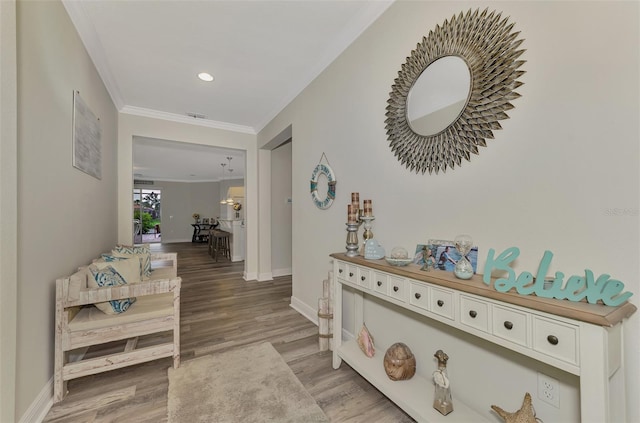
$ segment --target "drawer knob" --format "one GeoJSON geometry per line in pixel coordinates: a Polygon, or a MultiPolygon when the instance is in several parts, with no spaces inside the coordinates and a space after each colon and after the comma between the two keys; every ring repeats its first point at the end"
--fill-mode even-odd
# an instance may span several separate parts
{"type": "Polygon", "coordinates": [[[343,269],[339,269],[339,273],[343,273],[343,269]]]}
{"type": "Polygon", "coordinates": [[[470,312],[469,310],[469,314],[471,318],[476,318],[477,316],[477,312],[475,310],[471,310],[470,312]]]}
{"type": "Polygon", "coordinates": [[[350,272],[349,275],[349,277],[353,277],[354,273],[353,275],[353,272],[350,272]]]}
{"type": "Polygon", "coordinates": [[[512,322],[508,321],[506,321],[504,322],[504,326],[507,330],[511,330],[513,327],[514,326],[512,322]]]}
{"type": "Polygon", "coordinates": [[[438,306],[441,307],[444,305],[444,301],[442,300],[438,300],[437,303],[438,306]]]}
{"type": "Polygon", "coordinates": [[[377,286],[382,286],[382,282],[381,281],[377,281],[377,286]]]}
{"type": "Polygon", "coordinates": [[[420,299],[421,298],[421,294],[419,293],[415,293],[414,295],[416,299],[420,299]]]}
{"type": "Polygon", "coordinates": [[[400,289],[399,288],[398,286],[394,286],[393,288],[394,292],[396,292],[400,289]]]}
{"type": "Polygon", "coordinates": [[[365,276],[361,276],[361,280],[364,281],[366,280],[366,277],[365,276]]]}
{"type": "Polygon", "coordinates": [[[557,337],[553,335],[549,335],[547,338],[548,342],[553,345],[557,345],[559,342],[558,338],[557,337]]]}

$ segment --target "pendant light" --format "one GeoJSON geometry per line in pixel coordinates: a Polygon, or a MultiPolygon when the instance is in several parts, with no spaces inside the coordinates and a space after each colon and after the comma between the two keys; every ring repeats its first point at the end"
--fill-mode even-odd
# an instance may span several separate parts
{"type": "MultiPolygon", "coordinates": [[[[228,164],[224,163],[221,163],[222,170],[221,185],[223,181],[224,183],[225,175],[224,170],[226,165],[228,164]]],[[[227,203],[226,199],[224,199],[220,201],[220,204],[225,204],[227,203]]]]}
{"type": "MultiPolygon", "coordinates": [[[[230,180],[231,178],[231,174],[233,171],[230,164],[232,159],[232,157],[228,156],[227,158],[229,166],[228,170],[230,173],[230,180]]],[[[231,205],[235,204],[233,198],[229,197],[226,200],[226,204],[231,205]]]]}

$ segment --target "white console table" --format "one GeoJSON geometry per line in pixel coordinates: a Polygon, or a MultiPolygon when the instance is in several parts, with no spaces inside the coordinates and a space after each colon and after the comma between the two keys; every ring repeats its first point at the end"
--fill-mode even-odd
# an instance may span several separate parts
{"type": "Polygon", "coordinates": [[[367,260],[362,257],[349,257],[342,253],[330,254],[334,259],[334,273],[336,280],[334,298],[334,337],[333,368],[337,369],[343,360],[364,377],[412,417],[421,422],[479,422],[487,419],[457,400],[454,412],[446,417],[434,410],[427,395],[433,392],[433,382],[416,374],[413,379],[399,383],[391,381],[384,372],[382,353],[368,359],[354,341],[343,342],[341,334],[343,286],[348,286],[355,290],[354,316],[356,331],[362,326],[364,315],[364,295],[370,295],[476,336],[578,376],[580,381],[580,412],[582,421],[603,423],[626,421],[624,407],[610,408],[610,395],[624,395],[623,328],[624,320],[636,311],[636,307],[628,302],[618,307],[572,302],[496,291],[482,282],[481,276],[475,275],[468,281],[458,279],[448,272],[421,272],[418,266],[394,267],[382,260],[367,260]],[[622,372],[615,378],[611,377],[618,371],[622,372]]]}

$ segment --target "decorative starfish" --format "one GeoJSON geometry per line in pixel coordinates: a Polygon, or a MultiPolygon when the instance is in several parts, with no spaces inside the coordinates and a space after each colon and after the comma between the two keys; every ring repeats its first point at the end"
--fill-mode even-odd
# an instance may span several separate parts
{"type": "Polygon", "coordinates": [[[533,407],[532,402],[531,395],[527,392],[525,395],[521,408],[517,411],[512,413],[504,411],[503,409],[495,405],[491,405],[491,408],[499,415],[504,419],[505,423],[537,423],[539,420],[535,416],[535,411],[533,407]]]}

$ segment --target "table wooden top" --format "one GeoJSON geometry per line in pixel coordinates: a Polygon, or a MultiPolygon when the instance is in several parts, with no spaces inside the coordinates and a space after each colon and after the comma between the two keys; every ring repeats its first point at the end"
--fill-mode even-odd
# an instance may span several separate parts
{"type": "Polygon", "coordinates": [[[577,302],[539,297],[534,295],[520,295],[513,289],[505,293],[496,291],[493,287],[493,283],[496,278],[492,278],[491,285],[485,284],[482,279],[482,275],[477,274],[468,280],[457,279],[452,273],[438,270],[426,271],[421,271],[419,265],[411,264],[402,267],[389,265],[385,259],[371,260],[361,256],[349,257],[344,253],[334,253],[329,256],[339,260],[368,267],[396,275],[456,290],[555,315],[607,327],[613,326],[630,316],[638,309],[630,301],[616,307],[599,304],[590,304],[585,301],[577,302]]]}

